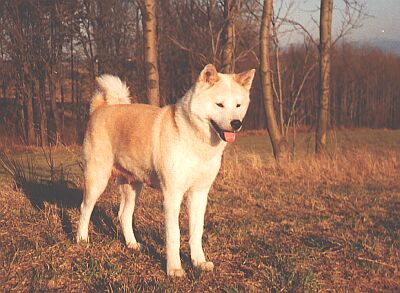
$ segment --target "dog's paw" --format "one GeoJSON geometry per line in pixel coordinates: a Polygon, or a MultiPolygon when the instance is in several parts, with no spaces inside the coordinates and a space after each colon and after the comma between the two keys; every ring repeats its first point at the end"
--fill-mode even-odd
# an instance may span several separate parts
{"type": "Polygon", "coordinates": [[[140,243],[136,242],[130,242],[132,243],[127,243],[127,247],[130,249],[137,251],[138,251],[142,250],[143,246],[140,243]]]}
{"type": "Polygon", "coordinates": [[[202,271],[211,271],[209,272],[213,271],[214,267],[214,266],[213,262],[210,262],[207,261],[199,263],[196,267],[202,271]]]}
{"type": "Polygon", "coordinates": [[[167,276],[174,277],[184,277],[185,275],[185,274],[184,270],[180,268],[181,269],[172,269],[168,270],[167,274],[169,275],[167,276]]]}
{"type": "Polygon", "coordinates": [[[89,243],[89,237],[87,235],[83,235],[79,234],[76,237],[76,242],[79,243],[89,243]]]}

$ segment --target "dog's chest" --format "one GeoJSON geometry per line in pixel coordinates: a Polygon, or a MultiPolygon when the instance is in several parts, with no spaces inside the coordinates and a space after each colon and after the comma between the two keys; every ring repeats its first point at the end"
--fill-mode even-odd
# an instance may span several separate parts
{"type": "Polygon", "coordinates": [[[202,188],[203,186],[206,187],[212,184],[219,170],[221,162],[221,155],[216,155],[208,158],[196,155],[189,152],[183,152],[184,156],[180,156],[173,161],[170,162],[171,169],[167,168],[173,172],[171,172],[169,178],[179,185],[184,189],[187,189],[195,187],[202,188]]]}

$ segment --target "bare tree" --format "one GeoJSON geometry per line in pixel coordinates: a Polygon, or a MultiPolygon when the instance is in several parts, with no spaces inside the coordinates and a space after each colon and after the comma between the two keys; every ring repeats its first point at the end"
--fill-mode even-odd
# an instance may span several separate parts
{"type": "Polygon", "coordinates": [[[273,150],[274,155],[276,159],[281,159],[287,151],[287,143],[282,134],[277,123],[274,109],[273,98],[272,82],[270,60],[270,27],[272,16],[273,0],[264,0],[260,38],[260,67],[262,88],[267,125],[267,127],[273,150]]]}
{"type": "Polygon", "coordinates": [[[30,75],[31,42],[34,31],[28,20],[30,18],[33,8],[30,4],[23,8],[15,2],[7,1],[4,6],[5,8],[4,12],[6,17],[5,28],[7,36],[11,63],[16,68],[15,72],[16,78],[16,95],[19,101],[22,101],[21,106],[18,117],[20,119],[19,124],[22,131],[22,138],[27,144],[32,145],[36,143],[36,135],[35,130],[33,101],[34,96],[30,75]]]}
{"type": "Polygon", "coordinates": [[[144,43],[145,49],[144,53],[145,57],[146,83],[147,81],[147,96],[149,103],[156,106],[160,106],[159,85],[159,81],[157,49],[157,42],[156,9],[156,0],[142,0],[140,5],[142,14],[143,21],[143,25],[144,43]]]}
{"type": "MultiPolygon", "coordinates": [[[[139,1],[144,5],[144,1],[113,0],[108,2],[92,0],[62,1],[19,1],[5,0],[0,2],[0,76],[1,96],[16,99],[2,102],[11,103],[15,110],[2,117],[3,127],[14,124],[16,138],[31,144],[54,142],[58,135],[62,136],[65,124],[64,142],[78,141],[85,128],[87,101],[95,89],[93,81],[96,75],[103,72],[117,75],[124,79],[133,89],[138,101],[145,101],[146,81],[144,56],[148,46],[144,45],[143,31],[146,13],[141,13],[139,1]]],[[[160,82],[160,91],[164,93],[162,104],[175,102],[197,77],[198,70],[206,63],[212,62],[221,67],[227,64],[244,69],[259,63],[260,28],[263,5],[259,0],[241,1],[238,9],[239,0],[166,0],[157,3],[157,26],[158,60],[164,60],[156,67],[163,78],[160,82]],[[234,46],[228,55],[226,50],[228,20],[234,20],[234,46]]],[[[301,24],[299,19],[290,18],[294,9],[301,9],[303,1],[285,0],[275,2],[270,25],[263,39],[269,47],[261,56],[263,76],[269,75],[265,82],[266,86],[253,87],[252,100],[245,124],[246,128],[265,128],[267,116],[269,131],[273,132],[272,122],[276,118],[280,136],[273,136],[276,149],[280,141],[288,141],[291,134],[300,125],[313,127],[317,125],[316,109],[320,109],[318,95],[319,73],[317,69],[319,40],[313,33],[320,27],[316,16],[321,6],[311,11],[310,22],[301,24]],[[304,34],[306,42],[281,49],[286,33],[295,30],[304,34]]],[[[398,128],[400,123],[398,94],[400,90],[398,82],[400,58],[396,55],[370,47],[352,45],[338,40],[359,26],[364,17],[365,0],[337,0],[333,8],[337,13],[338,32],[332,33],[330,86],[327,114],[328,127],[379,127],[398,128]]]]}
{"type": "MultiPolygon", "coordinates": [[[[288,140],[290,126],[292,129],[294,138],[296,129],[296,124],[305,117],[298,114],[299,102],[305,86],[308,81],[310,76],[316,67],[317,63],[314,52],[306,41],[302,47],[305,49],[298,60],[295,62],[282,62],[283,58],[291,54],[283,54],[280,48],[280,37],[284,36],[285,32],[280,30],[285,26],[287,17],[291,12],[294,5],[293,1],[289,2],[285,10],[283,9],[284,3],[282,0],[278,9],[273,9],[273,13],[271,21],[271,35],[273,47],[271,51],[272,63],[272,70],[271,79],[273,91],[278,107],[278,113],[280,130],[286,141],[288,140]]],[[[293,138],[293,155],[295,143],[293,138]]],[[[293,46],[289,47],[289,53],[293,47],[293,46]]]]}
{"type": "Polygon", "coordinates": [[[319,68],[318,101],[318,114],[316,134],[316,145],[315,149],[317,154],[320,154],[325,151],[327,138],[328,116],[330,89],[331,52],[331,32],[332,20],[333,0],[321,0],[320,17],[320,33],[319,56],[319,68]]]}
{"type": "Polygon", "coordinates": [[[225,20],[224,37],[224,42],[222,54],[222,71],[225,73],[230,73],[234,72],[235,62],[235,44],[236,40],[235,33],[235,19],[238,12],[240,8],[240,0],[224,0],[224,16],[225,20]]]}
{"type": "MultiPolygon", "coordinates": [[[[329,120],[330,78],[330,66],[332,51],[332,47],[341,39],[342,39],[353,30],[359,27],[362,20],[366,17],[365,10],[365,0],[342,0],[341,8],[336,8],[341,16],[338,32],[333,41],[331,32],[333,5],[333,0],[321,0],[321,5],[319,9],[320,15],[319,30],[320,34],[320,38],[319,42],[314,38],[311,30],[304,25],[297,21],[289,18],[286,15],[283,20],[288,24],[292,24],[295,29],[300,29],[304,34],[306,39],[311,43],[318,47],[319,53],[318,64],[319,62],[319,74],[317,100],[316,106],[317,110],[316,131],[316,141],[315,150],[317,154],[323,152],[326,147],[326,139],[329,120]]],[[[319,24],[312,16],[313,23],[319,24]]]]}
{"type": "Polygon", "coordinates": [[[48,73],[48,84],[50,103],[50,109],[49,113],[51,122],[49,126],[50,131],[49,132],[50,140],[53,144],[60,138],[61,134],[60,129],[61,125],[59,111],[58,106],[57,108],[56,85],[60,83],[57,81],[61,67],[59,65],[62,54],[65,34],[64,30],[62,15],[63,8],[57,0],[50,8],[50,26],[49,31],[50,38],[49,40],[50,44],[49,57],[46,65],[48,73]]]}

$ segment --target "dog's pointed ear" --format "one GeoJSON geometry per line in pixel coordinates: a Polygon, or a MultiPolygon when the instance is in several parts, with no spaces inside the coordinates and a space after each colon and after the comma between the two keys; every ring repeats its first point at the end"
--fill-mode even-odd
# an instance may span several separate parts
{"type": "Polygon", "coordinates": [[[211,86],[215,84],[215,83],[219,81],[219,78],[218,73],[214,65],[213,64],[209,64],[205,66],[203,70],[202,70],[198,79],[199,82],[207,83],[211,86]]]}
{"type": "Polygon", "coordinates": [[[255,69],[251,69],[251,70],[236,74],[234,74],[234,80],[237,82],[247,90],[249,91],[251,87],[252,83],[255,73],[255,69]]]}

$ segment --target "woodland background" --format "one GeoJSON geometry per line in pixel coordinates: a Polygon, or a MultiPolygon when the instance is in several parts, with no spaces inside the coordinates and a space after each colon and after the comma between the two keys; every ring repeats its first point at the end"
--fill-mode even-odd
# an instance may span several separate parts
{"type": "MultiPolygon", "coordinates": [[[[129,85],[134,102],[148,102],[146,91],[146,73],[143,7],[141,1],[125,0],[96,1],[92,0],[54,1],[19,1],[0,0],[0,103],[2,136],[19,143],[34,145],[46,145],[50,143],[74,143],[82,140],[88,113],[88,102],[96,89],[95,77],[104,73],[116,74],[129,85]]],[[[228,38],[227,25],[234,19],[234,39],[231,71],[238,72],[259,67],[259,35],[263,5],[260,1],[166,0],[156,4],[158,65],[161,105],[173,103],[180,98],[196,79],[203,66],[208,63],[215,63],[218,69],[224,70],[223,57],[228,38]]],[[[343,11],[343,30],[331,50],[331,68],[329,107],[329,128],[400,128],[400,89],[400,56],[375,48],[346,41],[345,34],[360,25],[365,12],[358,1],[344,1],[348,10],[343,11]]],[[[315,40],[290,15],[291,1],[285,3],[287,13],[283,16],[282,7],[275,7],[272,22],[270,54],[275,109],[282,132],[287,134],[290,127],[313,129],[317,120],[318,72],[318,47],[315,40]],[[304,35],[304,42],[288,45],[280,42],[287,32],[297,30],[304,35]]],[[[258,72],[251,93],[252,102],[245,121],[245,129],[260,129],[266,126],[260,77],[258,72]]]]}

